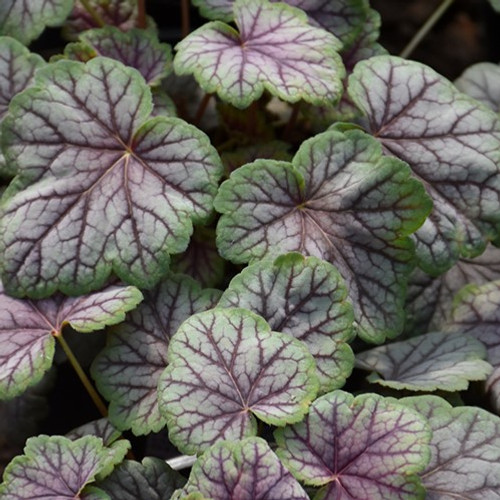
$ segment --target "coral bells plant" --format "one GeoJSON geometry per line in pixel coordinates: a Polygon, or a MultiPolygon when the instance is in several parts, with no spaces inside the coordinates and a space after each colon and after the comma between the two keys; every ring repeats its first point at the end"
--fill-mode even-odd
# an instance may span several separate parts
{"type": "MultiPolygon", "coordinates": [[[[488,62],[469,67],[454,84],[423,63],[390,54],[377,42],[380,18],[365,0],[286,0],[192,0],[207,22],[192,31],[185,16],[182,36],[174,48],[159,39],[158,20],[147,15],[143,0],[4,0],[0,5],[0,171],[4,187],[0,204],[0,442],[5,450],[20,448],[8,460],[0,487],[0,500],[109,500],[113,499],[238,500],[404,500],[500,500],[500,68],[488,62]],[[50,435],[40,431],[46,414],[55,415],[65,403],[56,393],[66,365],[72,366],[102,417],[50,435]],[[27,48],[48,26],[59,27],[67,44],[49,59],[27,48]],[[155,435],[169,455],[145,453],[155,435]]],[[[414,39],[419,40],[452,2],[447,0],[414,39]]]]}

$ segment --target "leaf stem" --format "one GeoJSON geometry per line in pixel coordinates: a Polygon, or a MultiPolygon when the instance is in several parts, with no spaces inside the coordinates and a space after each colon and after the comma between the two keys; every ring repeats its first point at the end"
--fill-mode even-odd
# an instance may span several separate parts
{"type": "Polygon", "coordinates": [[[54,335],[57,339],[71,364],[95,405],[103,417],[107,417],[108,412],[106,406],[95,389],[69,346],[63,337],[62,332],[59,332],[54,335]]]}
{"type": "Polygon", "coordinates": [[[193,120],[193,125],[198,126],[205,112],[209,102],[213,94],[207,93],[206,93],[200,103],[198,107],[197,111],[193,120]]]}
{"type": "Polygon", "coordinates": [[[137,0],[138,15],[137,20],[137,27],[141,29],[146,29],[147,25],[146,17],[145,0],[137,0]]]}
{"type": "Polygon", "coordinates": [[[190,4],[189,0],[181,0],[181,14],[182,18],[181,25],[181,30],[182,38],[185,38],[190,32],[190,4]]]}
{"type": "Polygon", "coordinates": [[[400,54],[400,57],[406,58],[410,55],[423,39],[430,31],[446,11],[452,4],[454,0],[443,0],[439,7],[437,8],[424,24],[414,36],[400,54]]]}
{"type": "Polygon", "coordinates": [[[89,2],[88,0],[80,0],[82,5],[91,17],[96,24],[100,27],[102,27],[107,26],[105,22],[99,14],[89,2]]]}

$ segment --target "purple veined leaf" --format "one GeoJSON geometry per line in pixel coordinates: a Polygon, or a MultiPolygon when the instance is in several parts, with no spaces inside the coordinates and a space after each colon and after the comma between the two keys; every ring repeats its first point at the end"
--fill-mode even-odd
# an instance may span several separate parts
{"type": "Polygon", "coordinates": [[[123,320],[126,312],[136,307],[142,299],[142,293],[136,288],[112,286],[91,295],[70,298],[59,295],[51,298],[37,301],[25,300],[13,298],[0,291],[0,399],[9,399],[22,393],[28,387],[38,382],[46,371],[51,367],[55,348],[55,335],[60,335],[66,323],[82,333],[101,329],[108,325],[115,324],[123,320]]]}
{"type": "Polygon", "coordinates": [[[500,278],[500,250],[489,243],[484,253],[473,259],[462,258],[447,272],[435,278],[430,276],[418,269],[410,276],[406,309],[407,313],[407,321],[415,333],[414,325],[417,324],[420,332],[439,330],[451,316],[453,300],[456,293],[468,284],[482,285],[500,278]]]}
{"type": "Polygon", "coordinates": [[[373,371],[368,380],[375,383],[398,390],[429,391],[443,390],[451,392],[464,390],[468,388],[469,381],[485,380],[492,371],[491,365],[483,360],[486,356],[486,349],[483,344],[471,336],[458,333],[431,332],[420,336],[382,346],[359,353],[356,357],[356,367],[365,370],[373,371]]]}
{"type": "Polygon", "coordinates": [[[500,418],[478,407],[460,407],[454,408],[446,401],[436,396],[420,396],[401,399],[397,401],[419,412],[426,418],[432,431],[430,462],[420,476],[426,491],[426,500],[500,500],[500,418]]]}
{"type": "Polygon", "coordinates": [[[124,500],[165,500],[170,499],[175,490],[184,486],[186,479],[180,474],[169,467],[164,460],[150,457],[145,457],[141,463],[130,460],[126,460],[115,468],[111,474],[103,480],[96,483],[96,488],[108,494],[110,498],[124,500]]]}
{"type": "Polygon", "coordinates": [[[217,93],[221,99],[241,109],[246,108],[263,94],[264,90],[288,102],[303,100],[316,104],[327,104],[338,100],[343,90],[341,80],[345,73],[338,51],[342,45],[335,36],[319,28],[309,26],[305,13],[284,3],[273,4],[266,0],[235,0],[234,5],[235,21],[239,31],[219,21],[210,22],[192,33],[176,45],[177,54],[174,59],[174,68],[177,74],[192,74],[206,93],[217,93]]]}
{"type": "Polygon", "coordinates": [[[72,430],[68,433],[66,435],[69,439],[74,440],[84,436],[91,435],[101,438],[105,446],[109,446],[121,437],[121,432],[115,428],[107,418],[103,418],[87,423],[72,430]]]}
{"type": "Polygon", "coordinates": [[[165,418],[159,413],[157,385],[161,374],[167,366],[167,349],[171,338],[183,321],[194,314],[214,307],[220,296],[220,292],[213,290],[203,290],[198,283],[186,276],[169,274],[154,290],[144,292],[144,301],[122,324],[110,329],[106,348],[97,356],[91,368],[91,372],[101,394],[110,401],[109,410],[109,419],[119,430],[130,429],[137,435],[158,431],[165,427],[165,418]]]}
{"type": "Polygon", "coordinates": [[[62,24],[70,13],[73,6],[74,0],[2,0],[0,3],[0,35],[6,35],[14,37],[25,45],[27,45],[33,40],[37,38],[47,26],[58,26],[62,24]]]}
{"type": "MultiPolygon", "coordinates": [[[[35,71],[46,63],[39,55],[30,53],[28,49],[15,39],[1,36],[0,39],[0,125],[7,113],[9,104],[12,98],[30,85],[33,81],[35,71]]],[[[7,175],[14,175],[16,168],[14,164],[7,164],[0,148],[0,174],[7,175]]],[[[0,5],[0,13],[2,8],[0,5]]]]}
{"type": "MultiPolygon", "coordinates": [[[[87,484],[93,482],[98,474],[117,462],[117,457],[109,453],[101,439],[94,436],[86,436],[74,441],[62,436],[42,436],[28,439],[23,455],[17,457],[7,466],[3,477],[4,481],[0,486],[0,500],[30,500],[46,498],[61,500],[76,500],[87,484]]],[[[123,461],[127,449],[121,457],[123,461]]]]}
{"type": "Polygon", "coordinates": [[[294,253],[281,256],[275,260],[265,259],[246,268],[232,280],[218,303],[218,307],[239,307],[251,310],[266,319],[272,330],[290,334],[303,342],[315,359],[321,392],[326,392],[341,387],[351,373],[354,362],[354,355],[348,343],[353,337],[353,317],[352,306],[346,302],[347,291],[342,278],[334,266],[315,257],[306,257],[294,253]]]}
{"type": "Polygon", "coordinates": [[[184,488],[174,493],[171,500],[200,500],[211,498],[219,500],[308,500],[308,496],[300,485],[283,465],[265,440],[257,437],[251,437],[240,440],[218,442],[207,450],[195,463],[191,472],[188,482],[184,488]]]}
{"type": "Polygon", "coordinates": [[[177,116],[176,107],[175,103],[167,93],[161,87],[157,87],[152,89],[153,106],[152,116],[177,116]]]}
{"type": "Polygon", "coordinates": [[[463,288],[456,296],[451,317],[443,327],[445,331],[454,332],[460,332],[471,335],[483,343],[487,349],[487,359],[495,369],[486,383],[486,387],[490,391],[493,406],[500,414],[500,379],[499,375],[500,361],[500,279],[483,285],[469,285],[463,288]]]}
{"type": "Polygon", "coordinates": [[[470,67],[454,82],[456,87],[462,92],[470,96],[479,101],[497,113],[500,112],[500,87],[498,83],[500,76],[500,65],[488,62],[482,62],[474,65],[470,67]]]}
{"type": "Polygon", "coordinates": [[[384,500],[415,500],[424,498],[424,491],[417,474],[424,470],[429,460],[429,448],[430,432],[424,418],[414,411],[374,394],[364,394],[357,397],[342,391],[335,391],[317,399],[311,406],[309,413],[303,421],[295,425],[276,430],[275,435],[278,446],[277,453],[283,464],[300,480],[309,485],[322,487],[314,497],[315,500],[357,499],[384,500]]]}
{"type": "Polygon", "coordinates": [[[288,335],[272,331],[267,323],[260,317],[248,310],[236,308],[228,309],[218,308],[189,317],[181,326],[170,342],[168,353],[168,365],[160,378],[158,387],[160,410],[166,417],[170,440],[185,454],[201,452],[218,441],[226,439],[234,440],[255,435],[257,431],[257,423],[255,417],[271,425],[283,425],[300,420],[306,412],[318,389],[314,360],[302,343],[288,335]]]}
{"type": "Polygon", "coordinates": [[[471,258],[483,252],[489,239],[495,238],[500,228],[500,120],[497,115],[473,99],[458,91],[452,83],[425,65],[391,56],[379,56],[359,63],[349,78],[349,94],[358,107],[367,115],[371,132],[383,145],[385,153],[401,158],[409,164],[415,176],[423,182],[434,203],[433,212],[414,236],[420,265],[426,272],[436,275],[448,270],[460,256],[471,258]]]}
{"type": "Polygon", "coordinates": [[[212,213],[212,202],[222,170],[220,159],[204,133],[177,118],[165,117],[150,118],[152,107],[150,89],[137,71],[109,58],[96,57],[86,64],[70,61],[60,61],[38,71],[36,84],[13,99],[4,123],[3,134],[9,157],[15,159],[19,167],[19,174],[5,193],[0,226],[3,276],[11,294],[39,298],[49,295],[58,289],[70,295],[86,293],[103,285],[113,270],[123,281],[147,288],[157,283],[168,266],[169,254],[183,251],[187,246],[194,222],[203,222],[212,213]]]}
{"type": "Polygon", "coordinates": [[[161,80],[171,72],[172,59],[171,48],[168,44],[159,42],[157,34],[146,30],[136,29],[124,32],[113,26],[108,26],[103,28],[88,30],[82,33],[79,37],[80,43],[69,44],[65,50],[65,56],[71,60],[86,61],[90,59],[89,55],[109,57],[138,70],[149,85],[154,86],[159,84],[161,80]]]}
{"type": "Polygon", "coordinates": [[[413,267],[413,248],[407,236],[421,225],[431,206],[422,185],[410,176],[410,169],[400,160],[384,156],[377,140],[358,130],[349,130],[344,133],[332,130],[316,136],[304,142],[291,163],[268,160],[258,160],[239,169],[220,187],[215,203],[216,209],[223,214],[217,226],[217,245],[222,256],[237,263],[293,251],[321,258],[335,265],[346,283],[358,327],[358,334],[365,340],[379,343],[398,334],[403,326],[404,293],[407,276],[413,267]]]}

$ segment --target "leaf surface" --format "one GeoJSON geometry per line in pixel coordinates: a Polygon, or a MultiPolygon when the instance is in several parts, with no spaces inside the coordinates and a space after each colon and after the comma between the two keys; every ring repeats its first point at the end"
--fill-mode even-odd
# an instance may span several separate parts
{"type": "Polygon", "coordinates": [[[27,45],[33,40],[37,38],[47,26],[57,26],[63,23],[70,12],[72,8],[74,0],[3,0],[0,3],[0,34],[11,36],[17,39],[25,45],[27,45]]]}
{"type": "Polygon", "coordinates": [[[113,426],[107,418],[103,418],[84,424],[74,429],[65,435],[67,437],[73,440],[79,439],[81,437],[91,435],[101,438],[105,446],[109,446],[121,437],[121,433],[113,426]]]}
{"type": "Polygon", "coordinates": [[[416,474],[423,471],[429,460],[428,444],[430,436],[425,420],[417,413],[374,394],[366,394],[356,397],[342,391],[335,391],[317,399],[311,406],[309,413],[301,423],[275,431],[278,448],[277,453],[284,464],[298,479],[309,485],[322,486],[314,500],[343,498],[379,500],[406,500],[423,498],[424,491],[416,474]]]}
{"type": "Polygon", "coordinates": [[[446,401],[435,396],[420,396],[400,400],[398,401],[420,412],[427,420],[432,430],[431,449],[431,459],[421,477],[427,492],[426,500],[500,500],[500,418],[480,408],[474,407],[462,407],[454,408],[446,401]]]}
{"type": "Polygon", "coordinates": [[[37,84],[14,99],[4,126],[4,137],[10,157],[16,159],[20,173],[10,186],[3,205],[1,227],[2,272],[10,293],[20,296],[28,294],[38,299],[58,289],[69,294],[85,293],[104,284],[112,270],[124,281],[150,288],[158,281],[168,265],[170,253],[178,253],[186,248],[192,229],[192,221],[201,222],[209,216],[222,167],[217,154],[201,131],[177,118],[165,117],[149,118],[152,108],[150,90],[138,72],[110,59],[98,57],[85,64],[63,60],[37,72],[37,84]]]}
{"type": "Polygon", "coordinates": [[[229,500],[237,498],[239,500],[308,500],[308,496],[299,484],[282,464],[264,440],[255,436],[237,441],[225,441],[217,443],[206,451],[195,463],[186,486],[174,494],[171,500],[202,500],[206,498],[215,498],[219,500],[229,500]]]}
{"type": "Polygon", "coordinates": [[[299,254],[288,254],[279,257],[275,260],[267,259],[247,267],[233,279],[219,301],[218,307],[239,307],[251,310],[265,319],[273,330],[289,334],[304,342],[308,349],[315,359],[321,390],[325,392],[340,387],[352,371],[354,360],[353,352],[347,343],[352,339],[352,326],[353,318],[352,307],[346,301],[347,291],[341,277],[333,266],[315,257],[304,257],[299,254]]]}
{"type": "Polygon", "coordinates": [[[239,31],[219,21],[210,22],[184,38],[176,47],[177,53],[174,60],[174,67],[177,74],[193,74],[201,87],[208,93],[217,93],[221,99],[239,108],[245,108],[260,97],[265,90],[289,102],[296,102],[303,99],[314,104],[321,104],[338,100],[342,91],[341,79],[345,73],[338,51],[342,45],[335,36],[321,29],[309,26],[305,13],[282,3],[273,4],[265,0],[236,0],[234,4],[235,21],[239,31]]]}
{"type": "Polygon", "coordinates": [[[215,290],[202,290],[199,284],[187,276],[168,274],[154,290],[144,292],[144,301],[134,312],[129,315],[124,323],[113,328],[109,332],[107,346],[96,358],[91,368],[91,372],[101,394],[110,401],[109,418],[119,429],[131,429],[136,435],[159,431],[165,426],[165,418],[159,414],[157,385],[161,374],[167,365],[167,349],[171,338],[182,322],[194,314],[213,307],[218,301],[220,294],[215,290]]]}
{"type": "Polygon", "coordinates": [[[459,91],[448,81],[425,65],[391,56],[379,56],[359,63],[349,79],[349,95],[368,117],[370,131],[383,145],[385,153],[399,157],[410,165],[414,175],[423,182],[434,203],[433,212],[414,236],[421,268],[433,275],[448,270],[460,256],[473,257],[483,252],[488,240],[496,236],[500,227],[500,121],[494,113],[459,91]]]}
{"type": "Polygon", "coordinates": [[[475,64],[466,69],[462,75],[454,82],[457,88],[462,92],[470,96],[479,101],[497,113],[500,111],[500,87],[497,82],[500,77],[500,66],[496,64],[484,62],[475,64]]]}
{"type": "Polygon", "coordinates": [[[161,376],[159,386],[160,409],[167,419],[170,440],[183,452],[188,454],[204,450],[220,439],[239,439],[257,434],[256,417],[269,424],[280,425],[301,420],[318,389],[313,358],[302,343],[288,335],[271,331],[270,327],[262,318],[247,310],[235,308],[227,309],[218,308],[192,316],[184,322],[171,340],[168,352],[168,366],[161,376]]]}
{"type": "Polygon", "coordinates": [[[428,391],[442,390],[447,391],[458,391],[467,389],[470,380],[484,380],[491,372],[491,365],[483,360],[486,356],[486,350],[482,343],[471,336],[460,333],[454,334],[438,332],[433,332],[403,341],[384,345],[361,353],[356,356],[356,367],[374,372],[367,378],[371,382],[375,382],[398,390],[402,389],[428,391]]]}
{"type": "Polygon", "coordinates": [[[54,335],[60,335],[66,323],[82,333],[101,329],[108,325],[117,323],[123,320],[126,312],[134,308],[142,299],[142,293],[134,287],[123,287],[113,286],[91,295],[71,298],[59,296],[37,301],[25,300],[13,298],[0,291],[0,397],[5,400],[22,393],[26,388],[38,382],[52,364],[55,346],[54,335]]]}
{"type": "Polygon", "coordinates": [[[224,214],[217,225],[217,245],[222,256],[238,263],[262,258],[267,255],[297,251],[303,254],[318,257],[335,265],[346,282],[361,338],[373,342],[382,342],[386,336],[392,337],[399,333],[403,325],[402,309],[407,276],[412,268],[412,244],[406,236],[419,227],[430,209],[430,203],[420,183],[410,177],[410,172],[406,165],[397,159],[383,156],[380,146],[374,139],[360,131],[353,130],[343,133],[332,130],[316,136],[304,142],[291,163],[268,160],[258,160],[235,171],[219,190],[215,203],[216,210],[224,214]]]}

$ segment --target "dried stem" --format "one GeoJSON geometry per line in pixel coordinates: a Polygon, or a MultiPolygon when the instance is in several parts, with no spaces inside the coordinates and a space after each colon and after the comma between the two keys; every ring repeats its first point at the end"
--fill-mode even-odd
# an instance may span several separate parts
{"type": "Polygon", "coordinates": [[[206,93],[200,103],[198,107],[197,111],[193,120],[193,125],[198,126],[199,125],[208,105],[209,102],[213,94],[206,93]]]}
{"type": "Polygon", "coordinates": [[[106,24],[99,14],[93,7],[89,2],[88,0],[80,0],[80,2],[96,24],[100,27],[102,27],[106,26],[106,24]]]}
{"type": "Polygon", "coordinates": [[[146,29],[147,25],[146,17],[145,0],[137,0],[138,15],[137,20],[137,27],[141,29],[146,29]]]}
{"type": "Polygon", "coordinates": [[[419,44],[431,30],[443,15],[446,11],[452,4],[454,0],[443,0],[439,7],[432,14],[407,45],[399,55],[404,58],[408,58],[409,56],[419,44]]]}
{"type": "Polygon", "coordinates": [[[190,4],[189,0],[181,0],[181,17],[182,15],[181,31],[182,37],[185,38],[190,32],[190,4]]]}

